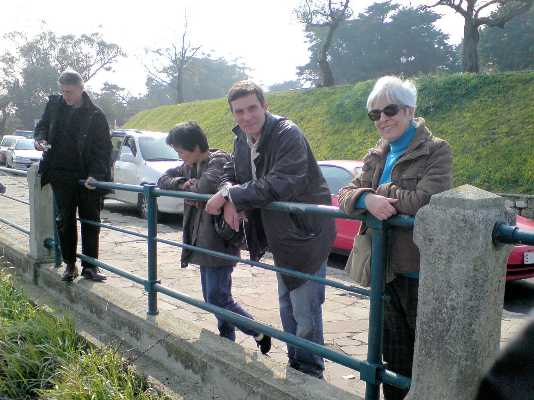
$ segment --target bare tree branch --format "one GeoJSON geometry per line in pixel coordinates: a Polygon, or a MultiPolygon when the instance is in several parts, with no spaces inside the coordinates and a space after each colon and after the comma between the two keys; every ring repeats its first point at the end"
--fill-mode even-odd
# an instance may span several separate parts
{"type": "Polygon", "coordinates": [[[480,6],[476,11],[474,15],[475,18],[479,18],[478,17],[481,11],[490,6],[496,4],[502,4],[502,0],[491,0],[486,3],[480,6]]]}

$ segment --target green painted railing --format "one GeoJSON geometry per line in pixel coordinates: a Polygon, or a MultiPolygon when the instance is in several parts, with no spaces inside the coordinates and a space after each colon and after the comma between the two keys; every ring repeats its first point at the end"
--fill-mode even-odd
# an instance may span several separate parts
{"type": "Polygon", "coordinates": [[[95,225],[146,239],[148,252],[148,269],[146,278],[135,275],[107,263],[79,254],[79,258],[110,272],[131,280],[143,286],[148,294],[148,315],[158,315],[157,294],[161,293],[219,316],[234,324],[258,331],[300,348],[308,350],[325,358],[360,372],[360,378],[366,382],[366,399],[370,400],[379,399],[379,391],[380,383],[385,383],[402,388],[410,388],[410,379],[386,369],[382,363],[382,346],[384,283],[384,265],[386,258],[385,233],[389,226],[413,227],[414,218],[407,216],[396,216],[386,222],[380,221],[370,215],[350,216],[341,211],[337,207],[302,203],[278,202],[272,203],[265,208],[293,213],[311,213],[336,218],[345,218],[362,220],[374,229],[372,254],[371,283],[370,290],[307,274],[290,269],[289,266],[273,265],[238,257],[207,249],[157,237],[157,198],[162,196],[204,201],[210,199],[210,195],[158,189],[155,185],[127,185],[105,182],[99,182],[95,184],[98,189],[131,191],[144,194],[147,206],[147,235],[92,221],[81,220],[81,222],[95,225]],[[295,277],[314,281],[349,292],[369,297],[370,301],[368,352],[367,360],[359,360],[332,350],[327,347],[298,337],[218,307],[190,297],[162,285],[157,276],[157,243],[188,249],[206,254],[295,277]]]}

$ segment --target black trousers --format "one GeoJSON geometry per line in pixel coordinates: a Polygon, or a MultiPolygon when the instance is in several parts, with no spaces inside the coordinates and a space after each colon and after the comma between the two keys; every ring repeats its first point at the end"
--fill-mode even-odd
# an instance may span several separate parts
{"type": "MultiPolygon", "coordinates": [[[[75,182],[56,181],[52,181],[52,187],[58,208],[58,215],[56,220],[62,256],[64,263],[75,263],[78,237],[77,230],[76,212],[77,210],[80,218],[93,221],[100,222],[101,199],[101,193],[94,190],[89,190],[75,182]]],[[[98,259],[99,239],[100,227],[88,224],[81,223],[82,254],[98,259]]],[[[82,261],[82,267],[95,267],[89,263],[82,261]]]]}
{"type": "MultiPolygon", "coordinates": [[[[385,292],[387,299],[384,303],[384,325],[383,348],[383,357],[387,368],[404,376],[411,377],[414,351],[415,336],[419,281],[402,275],[397,275],[395,279],[386,285],[385,292]]],[[[383,385],[384,396],[386,400],[402,400],[409,392],[389,385],[383,385]]]]}

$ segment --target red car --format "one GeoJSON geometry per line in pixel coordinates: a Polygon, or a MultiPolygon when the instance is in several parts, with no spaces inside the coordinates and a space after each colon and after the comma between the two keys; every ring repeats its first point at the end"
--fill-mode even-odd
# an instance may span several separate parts
{"type": "MultiPolygon", "coordinates": [[[[318,163],[329,186],[332,197],[332,205],[338,206],[338,201],[337,194],[340,188],[351,182],[351,181],[356,174],[361,173],[361,169],[363,165],[363,161],[339,160],[318,161],[318,163]]],[[[534,277],[534,246],[524,245],[513,246],[508,259],[506,280],[510,281],[530,278],[534,277]]],[[[336,219],[336,236],[332,251],[331,252],[348,255],[352,249],[354,236],[357,234],[360,224],[359,220],[336,219]]],[[[529,219],[518,215],[516,219],[516,224],[519,228],[527,230],[534,230],[534,220],[529,219]]]]}

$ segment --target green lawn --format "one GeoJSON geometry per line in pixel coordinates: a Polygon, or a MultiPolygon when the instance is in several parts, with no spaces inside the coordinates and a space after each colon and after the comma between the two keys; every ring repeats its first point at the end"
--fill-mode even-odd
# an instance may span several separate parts
{"type": "MultiPolygon", "coordinates": [[[[520,72],[486,75],[463,74],[424,76],[416,79],[419,95],[417,115],[425,118],[429,127],[435,135],[449,141],[454,152],[454,177],[456,186],[467,183],[495,192],[504,192],[534,194],[534,72],[520,72]]],[[[318,159],[361,159],[378,138],[374,127],[367,117],[365,108],[366,100],[374,82],[366,81],[352,85],[268,94],[267,99],[272,112],[287,116],[293,120],[304,130],[318,159]]],[[[124,127],[142,129],[167,131],[177,123],[187,120],[197,120],[209,136],[210,146],[231,151],[233,136],[231,132],[233,121],[225,99],[216,99],[161,107],[141,112],[130,119],[124,127]]]]}

